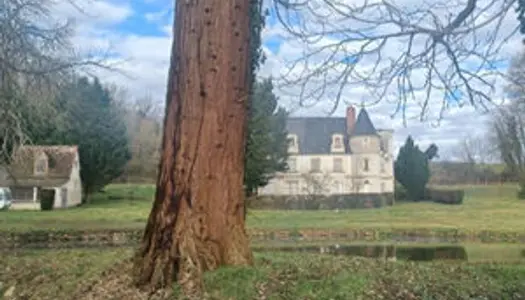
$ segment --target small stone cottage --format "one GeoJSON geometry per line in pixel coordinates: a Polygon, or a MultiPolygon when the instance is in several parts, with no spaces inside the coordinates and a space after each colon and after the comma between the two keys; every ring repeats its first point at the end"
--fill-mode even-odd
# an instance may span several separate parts
{"type": "Polygon", "coordinates": [[[77,146],[22,146],[14,153],[13,160],[7,169],[7,176],[0,179],[0,187],[10,187],[13,197],[13,201],[11,209],[25,209],[40,210],[40,205],[38,192],[43,189],[55,191],[54,208],[65,208],[75,206],[81,204],[82,192],[78,148],[77,146]]]}

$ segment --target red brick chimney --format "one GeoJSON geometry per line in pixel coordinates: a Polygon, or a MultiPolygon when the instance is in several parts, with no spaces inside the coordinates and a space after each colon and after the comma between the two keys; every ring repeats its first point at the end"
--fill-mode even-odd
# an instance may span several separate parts
{"type": "Polygon", "coordinates": [[[349,136],[352,132],[353,131],[356,120],[356,115],[355,108],[352,106],[348,106],[346,112],[346,116],[347,134],[349,134],[349,136]]]}

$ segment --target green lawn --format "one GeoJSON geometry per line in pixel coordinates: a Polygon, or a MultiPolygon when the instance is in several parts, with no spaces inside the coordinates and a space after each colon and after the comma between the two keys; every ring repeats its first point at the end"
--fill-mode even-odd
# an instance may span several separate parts
{"type": "MultiPolygon", "coordinates": [[[[453,206],[430,203],[398,203],[394,207],[340,211],[249,211],[248,216],[248,227],[266,229],[322,228],[327,229],[352,228],[356,229],[367,228],[455,228],[468,230],[525,231],[525,202],[515,199],[516,187],[511,185],[493,186],[464,186],[466,197],[463,205],[453,206]]],[[[45,212],[39,211],[8,211],[0,212],[0,230],[19,230],[52,228],[57,229],[71,228],[76,229],[143,228],[149,212],[154,191],[151,185],[111,185],[102,193],[95,195],[91,204],[78,208],[45,212]]]]}
{"type": "MultiPolygon", "coordinates": [[[[499,265],[433,262],[428,263],[392,262],[381,260],[312,254],[274,253],[257,253],[255,267],[227,267],[205,274],[206,299],[365,299],[432,299],[436,300],[475,299],[523,299],[525,295],[525,265],[499,265]]],[[[124,259],[133,255],[130,250],[120,249],[116,250],[70,250],[31,252],[0,257],[0,296],[9,290],[16,299],[98,299],[121,299],[132,300],[147,299],[146,295],[130,286],[130,262],[124,259]]],[[[175,284],[172,295],[158,299],[183,299],[175,284]]]]}

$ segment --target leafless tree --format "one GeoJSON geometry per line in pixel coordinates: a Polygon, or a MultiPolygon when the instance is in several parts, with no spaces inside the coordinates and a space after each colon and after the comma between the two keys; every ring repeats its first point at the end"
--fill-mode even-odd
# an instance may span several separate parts
{"type": "Polygon", "coordinates": [[[322,173],[318,174],[314,173],[305,173],[301,175],[301,176],[304,181],[305,185],[303,186],[303,190],[308,196],[312,198],[325,196],[329,194],[332,181],[330,174],[326,173],[322,173]]]}
{"type": "Polygon", "coordinates": [[[333,101],[332,114],[341,101],[350,102],[344,95],[354,89],[365,89],[371,105],[383,99],[393,105],[394,114],[402,113],[403,121],[407,119],[407,104],[411,101],[418,105],[416,116],[422,120],[427,118],[430,110],[435,108],[439,120],[450,106],[468,103],[480,109],[487,109],[497,91],[495,83],[503,75],[500,70],[504,46],[518,31],[519,23],[514,14],[517,4],[516,0],[434,0],[430,1],[382,0],[349,1],[345,0],[274,0],[274,11],[285,28],[287,37],[297,45],[293,49],[305,49],[288,62],[287,72],[282,76],[282,91],[298,97],[301,106],[309,106],[321,101],[333,101]]]}
{"type": "Polygon", "coordinates": [[[491,120],[492,130],[491,135],[502,161],[503,161],[510,172],[519,179],[523,187],[525,187],[525,75],[524,71],[525,61],[525,53],[521,53],[521,55],[514,58],[509,69],[509,76],[515,80],[507,87],[507,93],[509,96],[508,103],[501,107],[491,120]]]}
{"type": "Polygon", "coordinates": [[[483,135],[467,136],[463,138],[458,142],[457,148],[457,154],[462,161],[475,165],[479,164],[483,165],[494,161],[495,157],[495,154],[497,150],[490,139],[484,133],[483,135]]]}
{"type": "Polygon", "coordinates": [[[134,100],[130,105],[128,101],[125,111],[128,131],[131,140],[132,158],[128,164],[125,174],[128,180],[136,180],[153,182],[155,180],[160,156],[160,150],[162,138],[162,120],[160,116],[160,104],[155,102],[153,98],[146,96],[134,100]]]}
{"type": "MultiPolygon", "coordinates": [[[[29,111],[36,111],[53,116],[52,107],[45,105],[47,100],[54,96],[63,80],[71,77],[72,71],[82,67],[90,67],[84,71],[90,71],[92,67],[112,68],[105,64],[106,56],[103,52],[97,56],[90,57],[82,56],[76,52],[70,40],[72,32],[72,20],[59,21],[52,14],[52,5],[56,2],[49,0],[1,0],[0,5],[0,156],[4,162],[14,147],[28,141],[28,134],[24,130],[24,122],[28,122],[22,115],[29,111]]],[[[71,5],[75,5],[74,0],[69,0],[71,5]]]]}

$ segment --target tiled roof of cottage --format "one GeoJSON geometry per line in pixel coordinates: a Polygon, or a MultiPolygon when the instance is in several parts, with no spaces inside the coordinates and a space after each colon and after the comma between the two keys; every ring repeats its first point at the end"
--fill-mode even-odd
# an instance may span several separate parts
{"type": "Polygon", "coordinates": [[[74,163],[78,154],[78,150],[77,146],[66,146],[22,146],[14,153],[12,162],[7,169],[9,174],[9,179],[0,181],[0,186],[39,186],[48,187],[59,186],[65,183],[69,180],[74,163]],[[47,156],[48,165],[48,169],[46,174],[39,175],[34,173],[35,167],[35,162],[38,157],[43,155],[47,156]]]}

